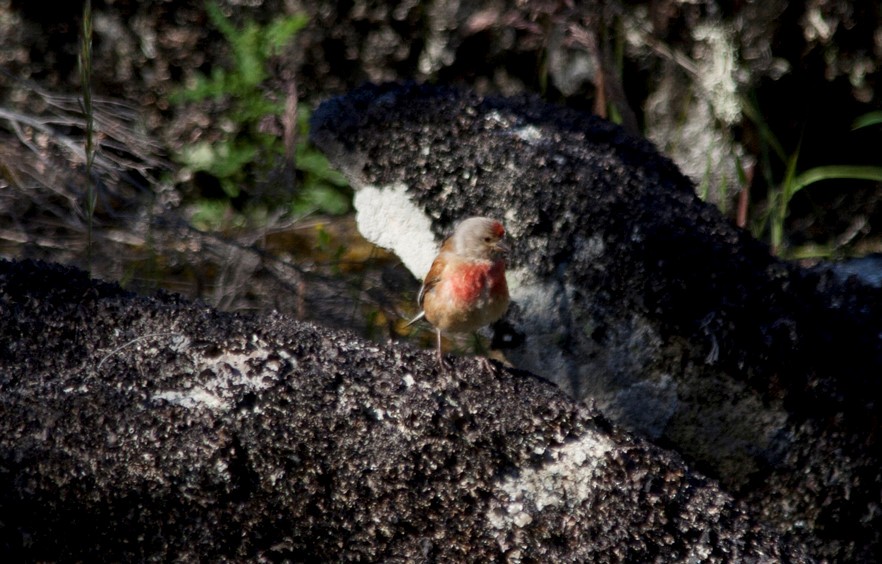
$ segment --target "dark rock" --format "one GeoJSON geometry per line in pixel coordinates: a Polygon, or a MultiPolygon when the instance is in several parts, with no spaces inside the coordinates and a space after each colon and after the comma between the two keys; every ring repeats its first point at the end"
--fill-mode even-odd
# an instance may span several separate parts
{"type": "Polygon", "coordinates": [[[847,283],[849,277],[855,276],[861,283],[878,288],[882,288],[882,255],[878,254],[873,254],[868,256],[835,262],[822,263],[821,267],[830,269],[842,282],[847,283]]]}
{"type": "Polygon", "coordinates": [[[543,561],[805,560],[803,549],[771,533],[711,481],[689,471],[677,456],[615,430],[598,414],[565,398],[556,388],[524,372],[504,370],[492,375],[472,359],[456,359],[454,371],[439,375],[432,353],[377,345],[340,332],[294,321],[278,314],[250,318],[227,314],[167,294],[144,299],[91,279],[83,272],[42,263],[1,261],[0,280],[0,550],[8,558],[27,560],[248,560],[487,561],[501,559],[543,561]]]}
{"type": "Polygon", "coordinates": [[[397,252],[418,278],[436,250],[419,235],[426,228],[441,236],[462,216],[485,215],[503,218],[513,241],[509,278],[513,303],[506,320],[517,336],[505,353],[514,364],[554,381],[576,398],[591,398],[605,415],[636,432],[674,448],[721,481],[731,492],[755,505],[782,530],[808,535],[821,555],[848,559],[868,557],[879,545],[880,518],[879,377],[882,361],[882,293],[853,282],[841,282],[827,271],[804,271],[772,258],[767,249],[695,196],[692,184],[649,144],[594,116],[545,104],[533,98],[482,98],[464,91],[411,84],[366,87],[321,105],[313,120],[313,138],[355,185],[359,226],[368,238],[397,252]]]}

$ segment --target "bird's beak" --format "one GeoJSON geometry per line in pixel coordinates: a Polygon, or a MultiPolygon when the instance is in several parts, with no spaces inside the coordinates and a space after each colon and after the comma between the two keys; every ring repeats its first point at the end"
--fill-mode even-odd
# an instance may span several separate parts
{"type": "Polygon", "coordinates": [[[510,247],[503,242],[499,240],[495,245],[494,251],[498,253],[503,255],[507,255],[510,251],[510,247]]]}

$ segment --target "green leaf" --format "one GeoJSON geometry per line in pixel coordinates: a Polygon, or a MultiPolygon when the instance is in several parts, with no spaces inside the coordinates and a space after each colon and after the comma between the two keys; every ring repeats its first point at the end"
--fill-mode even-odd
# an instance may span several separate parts
{"type": "Polygon", "coordinates": [[[320,226],[318,230],[317,237],[317,245],[320,250],[327,250],[330,246],[332,239],[331,234],[323,227],[325,226],[320,226]]]}
{"type": "Polygon", "coordinates": [[[746,97],[741,96],[741,108],[744,113],[757,127],[762,138],[773,150],[782,161],[787,161],[786,153],[778,139],[771,130],[767,122],[756,106],[746,97]]]}
{"type": "MultiPolygon", "coordinates": [[[[222,100],[223,113],[217,120],[223,124],[220,141],[210,143],[204,142],[191,145],[174,157],[193,171],[203,171],[216,177],[227,194],[232,197],[238,195],[248,179],[262,176],[277,163],[285,148],[280,137],[263,132],[261,125],[266,117],[283,115],[285,103],[267,98],[264,84],[270,74],[270,57],[290,42],[297,32],[307,24],[308,19],[305,15],[280,16],[265,25],[249,20],[237,28],[214,0],[208,0],[205,5],[209,21],[225,37],[233,60],[213,68],[210,77],[199,75],[193,86],[175,94],[174,101],[181,102],[211,99],[222,100]]],[[[304,156],[304,185],[315,189],[306,189],[303,204],[332,213],[349,206],[347,194],[338,191],[335,196],[333,186],[346,186],[346,180],[318,158],[319,154],[304,156]]],[[[302,117],[308,118],[308,110],[301,105],[302,117]]],[[[298,145],[298,152],[302,152],[305,140],[298,145]]],[[[304,140],[309,136],[305,132],[300,139],[304,140]]]]}
{"type": "Polygon", "coordinates": [[[261,97],[262,94],[256,94],[248,97],[239,99],[230,112],[228,116],[234,123],[241,126],[250,125],[256,128],[261,119],[267,116],[274,115],[278,115],[283,111],[284,105],[261,97]]]}
{"type": "Polygon", "coordinates": [[[794,180],[796,177],[796,167],[798,160],[800,150],[801,142],[794,153],[787,160],[786,173],[779,190],[774,190],[770,192],[770,197],[773,202],[774,215],[772,216],[770,228],[770,241],[773,252],[778,252],[783,242],[783,230],[785,221],[789,211],[789,204],[790,200],[797,189],[794,188],[794,180]]]}
{"type": "Polygon", "coordinates": [[[267,47],[264,51],[264,55],[271,55],[276,54],[288,44],[298,31],[305,27],[308,22],[308,16],[298,14],[298,15],[275,19],[268,25],[264,36],[267,47]]]}
{"type": "Polygon", "coordinates": [[[306,184],[302,187],[301,196],[292,204],[292,210],[298,215],[305,214],[317,211],[333,215],[341,215],[349,211],[351,202],[350,198],[337,189],[325,184],[306,184]]]}
{"type": "Polygon", "coordinates": [[[193,145],[182,152],[181,158],[185,165],[196,171],[205,171],[221,179],[232,176],[238,172],[247,164],[254,160],[257,150],[252,146],[237,146],[231,142],[219,142],[214,144],[207,142],[201,142],[193,145]]]}
{"type": "Polygon", "coordinates": [[[736,169],[738,178],[739,186],[742,188],[747,186],[748,182],[747,172],[746,172],[744,163],[740,156],[735,152],[736,169]]]}
{"type": "Polygon", "coordinates": [[[202,230],[213,230],[218,228],[222,225],[223,220],[229,209],[229,202],[220,200],[200,200],[196,205],[191,218],[193,225],[202,230]]]}
{"type": "Polygon", "coordinates": [[[800,174],[793,180],[792,189],[792,194],[816,182],[827,180],[842,180],[846,179],[861,180],[882,181],[882,167],[874,166],[844,165],[829,165],[817,167],[807,170],[800,174]]]}
{"type": "Polygon", "coordinates": [[[233,179],[229,177],[219,178],[221,187],[225,194],[230,198],[234,198],[240,195],[240,183],[233,179]]]}
{"type": "Polygon", "coordinates": [[[253,22],[248,22],[233,44],[235,53],[236,65],[236,71],[241,80],[244,87],[255,88],[261,84],[267,76],[266,71],[266,58],[260,48],[261,36],[264,31],[253,22]]]}
{"type": "Polygon", "coordinates": [[[297,155],[296,166],[298,169],[313,175],[319,179],[340,188],[348,186],[348,182],[345,176],[339,172],[331,168],[327,158],[320,152],[313,150],[307,150],[297,155]]]}
{"type": "Polygon", "coordinates": [[[236,30],[225,16],[217,3],[210,0],[206,2],[206,11],[212,24],[223,34],[228,41],[233,42],[237,34],[236,30]]]}
{"type": "Polygon", "coordinates": [[[852,125],[852,130],[854,130],[878,124],[882,124],[882,111],[874,111],[862,115],[855,119],[852,125]]]}

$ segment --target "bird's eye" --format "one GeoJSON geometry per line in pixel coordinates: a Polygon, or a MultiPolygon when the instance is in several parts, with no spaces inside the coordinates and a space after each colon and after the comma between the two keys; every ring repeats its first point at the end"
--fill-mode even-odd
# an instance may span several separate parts
{"type": "Polygon", "coordinates": [[[484,240],[485,243],[490,243],[492,242],[492,238],[488,236],[489,237],[485,237],[484,240]]]}

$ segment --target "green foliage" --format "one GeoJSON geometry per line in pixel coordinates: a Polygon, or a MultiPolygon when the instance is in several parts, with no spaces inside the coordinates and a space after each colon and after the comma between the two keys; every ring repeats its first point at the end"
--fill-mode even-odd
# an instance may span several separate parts
{"type": "MultiPolygon", "coordinates": [[[[338,216],[349,211],[351,198],[345,190],[348,186],[348,182],[342,174],[332,169],[325,155],[310,144],[304,142],[298,144],[296,148],[296,158],[297,168],[301,171],[302,177],[300,194],[292,203],[292,211],[299,216],[318,211],[338,216]]],[[[307,139],[310,115],[308,109],[302,108],[298,115],[298,139],[307,139]]]]}
{"type": "Polygon", "coordinates": [[[271,102],[262,96],[261,86],[268,76],[267,64],[271,56],[280,54],[282,50],[307,23],[307,16],[299,15],[278,17],[264,27],[250,20],[240,29],[235,28],[223,14],[216,3],[209,1],[206,5],[208,16],[214,26],[222,33],[229,44],[233,54],[234,64],[232,69],[215,68],[210,77],[199,77],[195,85],[180,95],[183,100],[197,101],[212,98],[218,99],[229,96],[239,98],[233,106],[232,114],[243,119],[233,120],[239,122],[262,117],[267,114],[282,112],[281,104],[271,102]]]}
{"type": "MultiPolygon", "coordinates": [[[[217,178],[225,194],[234,199],[258,176],[263,176],[286,159],[284,142],[279,136],[261,131],[260,122],[269,116],[282,116],[286,110],[284,100],[270,100],[265,91],[271,58],[280,54],[307,22],[307,18],[301,15],[277,17],[264,26],[249,20],[240,28],[233,25],[214,2],[208,1],[206,8],[210,21],[222,34],[230,46],[233,61],[229,68],[214,68],[210,76],[199,76],[194,85],[174,96],[173,101],[180,103],[212,100],[223,102],[225,110],[220,118],[224,133],[219,140],[198,142],[184,149],[176,158],[190,170],[205,172],[217,178]]],[[[307,142],[309,111],[300,105],[297,117],[298,134],[294,157],[295,165],[301,179],[292,210],[303,213],[314,211],[337,214],[348,211],[350,202],[345,178],[331,169],[325,157],[307,142]]],[[[215,224],[214,213],[204,213],[199,216],[208,224],[215,224]]]]}
{"type": "Polygon", "coordinates": [[[321,253],[327,255],[333,270],[336,274],[341,274],[340,261],[346,251],[346,246],[342,244],[335,244],[332,234],[325,229],[324,226],[320,226],[317,234],[316,249],[321,253]]]}
{"type": "Polygon", "coordinates": [[[228,226],[225,221],[231,215],[231,208],[228,202],[220,200],[206,200],[198,201],[190,220],[195,228],[205,231],[218,231],[223,229],[228,226]]]}
{"type": "Polygon", "coordinates": [[[253,145],[246,143],[238,143],[234,140],[223,140],[215,143],[205,142],[197,143],[184,149],[180,157],[187,166],[194,170],[207,172],[218,178],[225,193],[230,197],[235,197],[239,195],[240,178],[245,167],[254,160],[258,150],[253,145]]]}
{"type": "MultiPolygon", "coordinates": [[[[745,114],[757,127],[763,142],[762,169],[769,186],[769,208],[767,214],[753,231],[758,238],[768,225],[771,249],[778,254],[784,254],[784,225],[789,213],[789,207],[793,197],[801,190],[817,182],[833,180],[861,180],[882,181],[882,166],[836,165],[817,166],[799,173],[797,169],[801,146],[799,143],[792,153],[788,154],[754,105],[749,100],[742,100],[742,107],[745,114]],[[785,165],[784,177],[779,180],[775,179],[771,169],[771,152],[785,165]]],[[[872,112],[857,119],[852,129],[882,123],[882,112],[872,112]]]]}
{"type": "Polygon", "coordinates": [[[882,111],[873,111],[858,117],[852,124],[852,129],[854,130],[875,125],[882,124],[882,111]]]}

